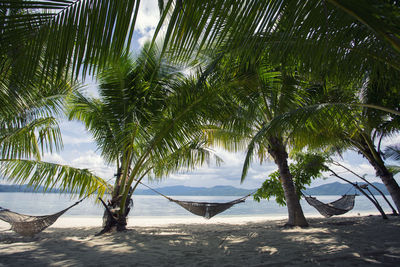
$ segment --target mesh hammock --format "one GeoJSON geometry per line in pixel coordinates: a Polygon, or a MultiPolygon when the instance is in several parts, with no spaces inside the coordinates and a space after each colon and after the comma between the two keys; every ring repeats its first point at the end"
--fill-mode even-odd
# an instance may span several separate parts
{"type": "Polygon", "coordinates": [[[0,207],[0,219],[10,224],[12,230],[19,234],[23,236],[32,236],[42,231],[51,225],[62,215],[70,209],[75,206],[79,204],[83,199],[82,199],[69,207],[61,211],[54,214],[41,216],[35,216],[20,214],[0,207]]]}
{"type": "Polygon", "coordinates": [[[331,216],[344,214],[353,209],[355,201],[355,196],[357,195],[353,194],[355,195],[344,195],[339,199],[330,203],[324,203],[318,200],[314,197],[308,196],[304,196],[306,201],[312,206],[317,209],[320,214],[326,217],[331,217],[331,216]]]}
{"type": "Polygon", "coordinates": [[[245,202],[246,198],[253,194],[254,192],[247,195],[238,199],[228,202],[223,203],[213,202],[206,202],[184,201],[176,200],[169,197],[163,194],[143,183],[139,181],[136,181],[156,193],[162,196],[172,202],[174,202],[193,214],[204,217],[204,218],[209,219],[214,216],[230,208],[234,205],[240,203],[245,202]]]}
{"type": "Polygon", "coordinates": [[[223,203],[203,202],[185,201],[181,201],[172,199],[168,197],[166,198],[173,202],[174,202],[190,212],[196,215],[201,216],[207,219],[209,219],[214,216],[228,209],[234,205],[240,203],[245,202],[245,198],[249,197],[247,196],[229,202],[223,203]]]}

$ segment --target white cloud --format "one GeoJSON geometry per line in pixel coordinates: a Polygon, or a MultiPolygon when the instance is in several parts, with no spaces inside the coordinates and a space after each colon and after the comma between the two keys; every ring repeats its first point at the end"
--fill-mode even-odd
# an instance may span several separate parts
{"type": "Polygon", "coordinates": [[[103,178],[107,180],[112,178],[115,172],[115,167],[106,165],[106,164],[100,155],[91,150],[89,150],[72,160],[71,165],[74,167],[85,169],[89,169],[90,171],[103,178]]]}
{"type": "Polygon", "coordinates": [[[240,181],[245,155],[244,153],[231,153],[216,147],[215,153],[225,161],[221,166],[217,166],[214,164],[210,164],[210,166],[204,166],[190,172],[181,173],[177,174],[173,174],[169,177],[158,182],[154,182],[156,186],[161,187],[165,186],[180,185],[200,187],[211,187],[219,185],[229,185],[244,188],[255,188],[261,186],[261,185],[270,172],[277,170],[275,164],[271,163],[260,165],[256,162],[252,164],[245,180],[242,185],[240,181]]]}
{"type": "Polygon", "coordinates": [[[62,165],[66,165],[77,168],[82,169],[87,169],[104,179],[109,179],[113,177],[115,171],[115,167],[107,165],[101,157],[101,156],[92,150],[90,150],[83,152],[74,150],[73,153],[76,156],[72,159],[68,159],[57,153],[50,154],[46,153],[43,157],[43,161],[54,163],[62,165]]]}
{"type": "Polygon", "coordinates": [[[75,121],[69,121],[65,120],[60,123],[60,128],[62,133],[63,143],[66,145],[75,145],[93,143],[93,140],[91,136],[86,130],[83,124],[79,122],[75,121]]]}
{"type": "Polygon", "coordinates": [[[87,75],[84,80],[84,84],[82,87],[82,91],[90,97],[99,98],[100,96],[98,90],[98,85],[96,80],[95,77],[90,77],[92,76],[87,75]]]}
{"type": "MultiPolygon", "coordinates": [[[[240,180],[245,157],[245,153],[232,153],[219,148],[214,148],[215,153],[224,160],[221,166],[217,166],[213,163],[208,166],[206,165],[193,171],[174,174],[167,178],[155,183],[156,186],[170,186],[174,185],[197,186],[210,187],[218,185],[230,185],[245,188],[255,188],[260,187],[270,173],[277,170],[277,166],[272,162],[267,162],[260,165],[256,160],[250,167],[245,181],[241,185],[240,180]]],[[[92,171],[102,178],[107,179],[112,178],[115,172],[115,167],[107,166],[100,156],[95,150],[95,145],[90,136],[85,130],[82,124],[75,122],[63,122],[62,128],[66,149],[60,154],[45,155],[45,159],[49,161],[61,164],[65,164],[80,168],[86,168],[92,171]]],[[[375,177],[375,172],[372,166],[358,154],[354,152],[346,152],[342,158],[336,160],[360,175],[368,174],[367,179],[371,181],[380,181],[380,179],[375,177]]],[[[317,179],[312,182],[311,187],[326,183],[342,181],[336,178],[331,177],[329,173],[325,173],[328,179],[317,179]]],[[[355,176],[336,166],[331,167],[347,179],[352,181],[356,180],[355,176]]]]}
{"type": "Polygon", "coordinates": [[[136,21],[135,30],[142,36],[138,40],[139,45],[142,47],[146,41],[151,40],[154,34],[157,25],[159,21],[160,15],[158,6],[158,2],[154,0],[148,0],[142,2],[138,12],[138,16],[136,21]]]}
{"type": "Polygon", "coordinates": [[[63,134],[63,141],[64,145],[76,145],[86,143],[92,143],[93,141],[93,140],[90,136],[85,134],[80,136],[73,136],[65,134],[64,136],[63,134]]]}
{"type": "Polygon", "coordinates": [[[160,17],[158,3],[156,0],[147,0],[141,2],[140,7],[138,12],[138,16],[136,22],[135,29],[141,34],[145,34],[148,30],[156,27],[158,23],[160,17]]]}
{"type": "Polygon", "coordinates": [[[151,41],[153,36],[155,32],[155,29],[150,29],[150,30],[144,33],[143,32],[142,38],[141,36],[138,40],[138,42],[140,46],[141,47],[145,46],[144,45],[147,41],[151,41]]]}
{"type": "Polygon", "coordinates": [[[57,164],[66,165],[67,163],[67,162],[60,154],[56,153],[51,153],[53,154],[47,153],[46,152],[42,158],[42,160],[48,162],[57,164]]]}

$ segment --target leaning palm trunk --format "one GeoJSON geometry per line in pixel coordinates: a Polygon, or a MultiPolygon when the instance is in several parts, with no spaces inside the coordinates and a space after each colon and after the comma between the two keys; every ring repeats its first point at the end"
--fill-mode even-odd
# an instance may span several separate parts
{"type": "Polygon", "coordinates": [[[376,172],[376,176],[380,177],[382,181],[386,187],[393,201],[396,206],[398,212],[400,212],[400,188],[396,181],[393,177],[393,175],[387,168],[378,151],[375,150],[375,148],[368,146],[366,142],[363,142],[361,147],[359,147],[359,150],[363,155],[370,163],[374,168],[376,172]]]}
{"type": "Polygon", "coordinates": [[[386,167],[383,162],[379,162],[375,160],[369,160],[371,164],[374,168],[376,172],[376,175],[381,178],[382,181],[386,187],[393,201],[396,206],[398,212],[400,212],[400,188],[399,186],[393,177],[393,175],[386,167]]]}
{"type": "Polygon", "coordinates": [[[288,210],[288,219],[287,226],[308,226],[307,220],[306,220],[301,207],[298,196],[296,192],[293,180],[288,165],[287,158],[288,160],[288,155],[281,139],[273,137],[268,139],[270,144],[268,151],[273,158],[278,167],[280,175],[280,181],[282,185],[288,210]]]}

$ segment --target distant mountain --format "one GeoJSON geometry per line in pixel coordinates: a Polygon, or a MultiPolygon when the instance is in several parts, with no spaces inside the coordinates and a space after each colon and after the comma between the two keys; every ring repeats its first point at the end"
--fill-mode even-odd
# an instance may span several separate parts
{"type": "MultiPolygon", "coordinates": [[[[173,186],[172,186],[157,188],[154,189],[165,195],[170,196],[184,195],[189,196],[244,196],[256,190],[257,189],[242,189],[229,186],[215,186],[210,188],[202,187],[173,186]]],[[[304,191],[306,194],[313,195],[341,195],[347,192],[354,193],[354,188],[349,184],[335,182],[311,188],[304,191]]],[[[26,185],[0,185],[0,192],[33,192],[35,191],[26,185]]],[[[155,195],[156,193],[149,189],[137,189],[135,194],[140,195],[155,195]]],[[[385,194],[388,195],[386,188],[382,183],[372,183],[377,187],[385,194]]],[[[370,186],[369,187],[373,194],[380,194],[370,186]]],[[[36,192],[40,193],[44,192],[43,188],[39,188],[36,192]]],[[[49,193],[58,193],[59,190],[54,189],[49,193]]]]}
{"type": "MultiPolygon", "coordinates": [[[[202,187],[173,186],[168,187],[156,188],[157,191],[165,195],[171,196],[175,195],[198,196],[242,196],[250,193],[256,191],[249,189],[241,189],[230,186],[215,186],[210,188],[202,187]]],[[[156,193],[149,189],[137,189],[135,193],[139,195],[155,195],[156,193]]]]}
{"type": "MultiPolygon", "coordinates": [[[[27,185],[1,185],[0,183],[0,193],[3,192],[29,192],[42,193],[46,190],[43,189],[43,187],[39,187],[39,189],[35,190],[27,185]]],[[[45,192],[48,193],[58,193],[61,191],[57,189],[52,189],[52,190],[45,192]]]]}
{"type": "MultiPolygon", "coordinates": [[[[342,195],[346,193],[346,192],[350,193],[354,193],[355,189],[357,192],[357,194],[362,194],[351,185],[347,183],[346,184],[337,182],[326,184],[319,186],[315,187],[305,190],[305,193],[311,195],[342,195]]],[[[385,194],[385,196],[389,194],[384,184],[373,182],[375,183],[371,183],[385,194]]],[[[371,186],[369,186],[370,191],[375,195],[379,195],[380,193],[371,186]]]]}
{"type": "MultiPolygon", "coordinates": [[[[157,191],[163,194],[172,196],[177,195],[200,196],[240,196],[248,194],[255,190],[241,189],[230,186],[216,186],[211,188],[201,187],[174,186],[168,187],[156,188],[157,191]]],[[[42,187],[37,190],[34,190],[30,187],[26,185],[0,185],[0,192],[28,192],[43,193],[44,191],[42,187]]],[[[135,194],[140,195],[155,195],[156,193],[149,189],[137,189],[135,194]]],[[[59,190],[54,189],[46,193],[59,193],[59,190]]]]}

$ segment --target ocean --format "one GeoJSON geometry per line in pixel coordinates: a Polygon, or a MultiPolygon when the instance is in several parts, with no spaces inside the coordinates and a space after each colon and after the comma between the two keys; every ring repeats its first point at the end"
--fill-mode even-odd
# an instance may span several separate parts
{"type": "MultiPolygon", "coordinates": [[[[55,213],[69,206],[78,200],[77,196],[62,194],[19,193],[0,193],[0,207],[5,208],[18,213],[33,215],[45,215],[55,213]]],[[[133,197],[134,205],[129,217],[161,217],[188,216],[197,217],[176,204],[158,195],[138,195],[133,197]]],[[[234,206],[217,216],[235,217],[240,216],[250,216],[283,217],[287,215],[287,211],[286,207],[279,206],[274,200],[262,200],[259,204],[250,197],[244,203],[240,203],[234,206]]],[[[98,217],[103,215],[104,207],[93,199],[86,199],[81,203],[68,211],[62,216],[79,217],[98,217]]],[[[364,196],[357,196],[354,209],[347,214],[349,215],[360,215],[377,214],[378,212],[373,204],[364,196]]],[[[208,202],[226,202],[239,198],[236,196],[173,196],[174,199],[181,200],[208,202]]],[[[319,213],[304,200],[301,200],[301,204],[306,217],[311,217],[320,216],[319,213]]],[[[319,200],[327,203],[338,199],[341,196],[316,196],[319,200]]],[[[379,202],[387,213],[391,213],[391,210],[381,196],[376,196],[379,202]]]]}

